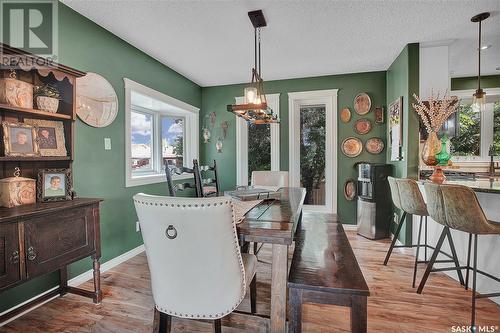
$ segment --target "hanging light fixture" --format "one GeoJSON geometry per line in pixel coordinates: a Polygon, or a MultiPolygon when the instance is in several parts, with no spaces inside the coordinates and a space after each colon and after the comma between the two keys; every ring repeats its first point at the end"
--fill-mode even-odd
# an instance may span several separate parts
{"type": "Polygon", "coordinates": [[[267,101],[263,86],[263,80],[261,74],[261,39],[260,35],[261,31],[261,27],[265,27],[267,25],[262,10],[252,11],[247,13],[254,27],[254,68],[252,68],[252,77],[250,85],[244,89],[244,104],[227,105],[227,110],[251,123],[256,124],[278,123],[279,121],[277,116],[267,104],[267,101]]]}
{"type": "Polygon", "coordinates": [[[475,110],[480,111],[484,110],[486,95],[486,93],[482,90],[481,85],[481,50],[484,49],[481,43],[481,35],[482,21],[486,19],[490,16],[490,12],[485,12],[477,15],[471,18],[471,21],[475,23],[479,23],[478,44],[478,87],[473,95],[473,99],[472,108],[475,110]]]}

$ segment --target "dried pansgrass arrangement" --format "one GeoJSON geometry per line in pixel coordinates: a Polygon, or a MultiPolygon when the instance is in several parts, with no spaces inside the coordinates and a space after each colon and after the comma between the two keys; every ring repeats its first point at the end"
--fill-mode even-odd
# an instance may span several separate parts
{"type": "Polygon", "coordinates": [[[428,101],[422,101],[415,93],[413,95],[417,102],[417,104],[413,103],[412,105],[415,110],[422,120],[422,121],[425,126],[428,133],[435,132],[437,133],[446,121],[457,109],[459,105],[457,96],[449,96],[448,91],[441,97],[439,93],[435,97],[432,91],[428,101]]]}

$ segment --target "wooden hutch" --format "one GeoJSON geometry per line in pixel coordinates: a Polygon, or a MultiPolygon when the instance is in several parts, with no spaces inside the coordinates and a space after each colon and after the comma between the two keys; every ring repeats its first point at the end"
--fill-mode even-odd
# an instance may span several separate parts
{"type": "MultiPolygon", "coordinates": [[[[2,292],[43,274],[59,271],[60,280],[59,288],[1,316],[0,323],[24,311],[35,304],[51,298],[69,292],[92,298],[95,303],[101,302],[99,262],[101,256],[100,245],[99,199],[76,198],[72,200],[30,204],[8,208],[0,207],[0,299],[2,292]],[[86,257],[91,257],[93,261],[94,277],[94,291],[89,291],[68,286],[67,265],[86,257]]],[[[40,169],[66,168],[71,170],[73,161],[76,112],[76,79],[87,74],[57,63],[46,64],[44,59],[0,43],[0,54],[3,58],[14,57],[21,60],[15,67],[16,78],[35,86],[49,84],[57,89],[61,95],[57,112],[53,113],[36,109],[36,103],[30,108],[23,108],[0,103],[0,120],[20,124],[26,119],[37,119],[59,121],[63,122],[67,156],[45,156],[23,157],[5,156],[5,152],[2,133],[0,142],[0,179],[13,176],[15,167],[20,168],[21,176],[36,179],[40,169]]],[[[0,67],[0,78],[8,77],[12,72],[11,68],[0,67]]]]}

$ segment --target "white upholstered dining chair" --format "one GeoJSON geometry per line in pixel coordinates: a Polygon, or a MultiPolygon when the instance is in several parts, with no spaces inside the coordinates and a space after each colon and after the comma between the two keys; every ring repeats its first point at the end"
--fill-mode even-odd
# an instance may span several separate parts
{"type": "Polygon", "coordinates": [[[289,176],[287,171],[253,171],[251,177],[251,185],[259,187],[288,187],[289,181],[289,176]]]}
{"type": "MultiPolygon", "coordinates": [[[[289,175],[288,171],[252,171],[251,178],[251,185],[254,187],[270,190],[276,190],[277,188],[288,187],[289,185],[289,175]]],[[[258,246],[258,243],[254,242],[253,245],[253,254],[257,255],[261,247],[258,246]]]]}
{"type": "Polygon", "coordinates": [[[196,198],[166,197],[138,194],[133,197],[143,237],[151,276],[152,291],[156,309],[155,314],[155,332],[170,332],[171,317],[214,320],[215,332],[222,332],[220,319],[235,310],[242,301],[249,287],[251,291],[251,310],[255,313],[255,299],[256,293],[255,276],[257,260],[254,255],[241,253],[238,241],[231,203],[229,197],[196,198]]]}

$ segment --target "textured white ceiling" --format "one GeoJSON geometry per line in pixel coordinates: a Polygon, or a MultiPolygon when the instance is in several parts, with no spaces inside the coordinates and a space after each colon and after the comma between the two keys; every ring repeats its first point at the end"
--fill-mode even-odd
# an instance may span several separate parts
{"type": "Polygon", "coordinates": [[[461,0],[435,0],[407,1],[403,0],[313,1],[239,1],[215,0],[145,1],[62,0],[67,5],[148,54],[202,86],[208,86],[247,82],[250,78],[250,70],[253,63],[253,28],[246,13],[251,10],[262,9],[269,25],[262,31],[263,54],[262,68],[264,80],[317,76],[332,74],[385,70],[407,43],[450,41],[450,70],[455,77],[476,74],[477,25],[469,21],[472,15],[488,10],[493,13],[483,26],[485,44],[493,44],[492,48],[485,50],[483,60],[483,74],[500,74],[496,67],[500,66],[500,0],[465,1],[461,0]]]}

